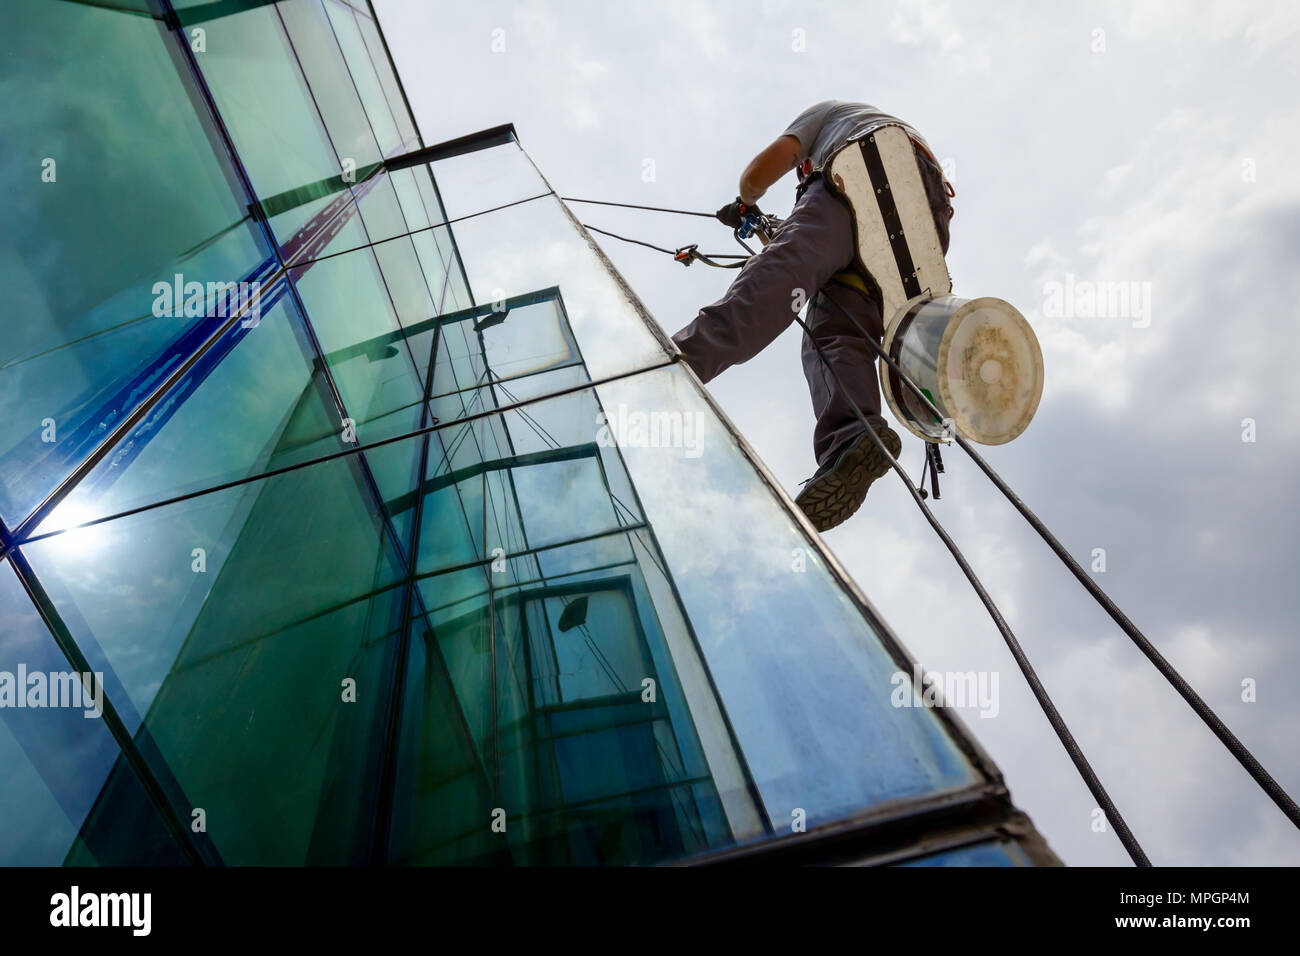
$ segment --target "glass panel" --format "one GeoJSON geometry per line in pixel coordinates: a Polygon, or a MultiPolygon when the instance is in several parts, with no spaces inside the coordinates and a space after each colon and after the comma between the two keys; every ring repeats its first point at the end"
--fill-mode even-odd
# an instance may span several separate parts
{"type": "Polygon", "coordinates": [[[362,11],[356,10],[356,18],[372,63],[379,77],[390,111],[396,122],[405,150],[417,148],[416,132],[388,58],[377,27],[373,20],[362,11]]]}
{"type": "Polygon", "coordinates": [[[344,448],[338,412],[314,361],[314,351],[283,280],[264,294],[258,315],[237,323],[189,371],[124,440],[83,479],[38,528],[38,533],[61,529],[143,505],[335,452],[344,448]]]}
{"type": "Polygon", "coordinates": [[[560,302],[554,295],[543,293],[447,315],[437,322],[440,334],[431,395],[436,397],[475,387],[490,375],[493,382],[511,382],[519,378],[581,364],[581,359],[560,302]]]}
{"type": "Polygon", "coordinates": [[[351,160],[356,168],[363,168],[381,159],[380,149],[356,88],[350,76],[340,47],[321,0],[283,0],[277,5],[299,63],[305,75],[337,154],[344,162],[351,160]]]}
{"type": "Polygon", "coordinates": [[[518,546],[536,548],[605,533],[641,520],[634,495],[616,451],[601,442],[601,411],[591,390],[543,400],[496,415],[442,428],[435,432],[423,490],[425,505],[418,571],[425,573],[487,559],[496,548],[513,554],[518,546]],[[455,526],[454,536],[443,530],[455,526]]]}
{"type": "Polygon", "coordinates": [[[193,807],[205,809],[209,837],[222,861],[231,864],[365,863],[385,724],[393,645],[402,617],[401,574],[359,460],[355,454],[35,542],[24,549],[80,648],[105,681],[130,732],[149,735],[156,746],[148,757],[158,773],[173,776],[187,803],[175,812],[188,821],[193,807]]]}
{"type": "Polygon", "coordinates": [[[792,519],[745,458],[687,376],[674,367],[604,384],[597,390],[645,512],[657,536],[770,817],[783,830],[798,808],[806,812],[809,824],[828,821],[883,801],[973,783],[977,774],[931,709],[893,706],[894,675],[903,672],[846,591],[831,576],[792,519]]]}
{"type": "Polygon", "coordinates": [[[487,303],[549,287],[558,283],[574,336],[592,379],[643,369],[666,360],[669,355],[647,326],[650,318],[611,273],[605,261],[591,247],[555,198],[545,198],[454,223],[452,228],[476,301],[487,303]]]}
{"type": "Polygon", "coordinates": [[[390,107],[358,27],[357,18],[350,7],[326,0],[326,7],[336,35],[347,61],[347,66],[384,155],[389,156],[401,151],[404,137],[398,130],[390,107]]]}
{"type": "Polygon", "coordinates": [[[361,249],[291,270],[291,274],[331,370],[349,417],[355,422],[357,436],[364,442],[403,434],[420,425],[420,406],[424,385],[403,335],[374,253],[369,249],[361,249]]]}
{"type": "Polygon", "coordinates": [[[210,283],[255,281],[271,263],[262,231],[252,224],[228,163],[214,147],[216,135],[195,109],[198,96],[167,32],[157,21],[86,5],[19,0],[6,6],[5,65],[0,85],[6,144],[1,167],[9,183],[8,226],[0,237],[0,274],[9,314],[23,318],[6,324],[0,355],[0,514],[11,527],[20,522],[129,412],[219,324],[210,283]],[[176,276],[203,284],[201,294],[172,304],[159,295],[155,282],[170,290],[176,276]]]}
{"type": "Polygon", "coordinates": [[[653,863],[718,847],[757,835],[763,825],[745,790],[743,775],[660,568],[647,551],[629,547],[629,537],[617,534],[593,548],[590,543],[559,548],[569,572],[548,581],[535,555],[514,557],[515,584],[498,584],[493,564],[442,574],[420,582],[428,616],[412,636],[392,841],[394,863],[605,864],[653,863]],[[495,807],[505,812],[504,833],[487,826],[495,807]]]}
{"type": "MultiPolygon", "coordinates": [[[[205,49],[196,58],[259,198],[264,201],[273,231],[283,245],[289,245],[299,229],[310,235],[334,214],[352,204],[343,169],[274,5],[254,7],[202,22],[205,49]]],[[[341,139],[354,143],[358,134],[355,119],[339,118],[345,107],[331,106],[341,139]]],[[[308,22],[305,15],[298,19],[299,27],[308,22]]]]}
{"type": "Polygon", "coordinates": [[[103,684],[92,676],[85,684],[61,652],[20,584],[9,560],[0,563],[0,768],[0,866],[49,866],[69,862],[78,865],[184,865],[186,861],[134,774],[127,768],[102,716],[103,684]],[[112,827],[95,822],[111,817],[112,827]]]}
{"type": "Polygon", "coordinates": [[[431,162],[430,167],[439,189],[448,219],[454,220],[519,200],[550,193],[549,187],[517,143],[505,144],[431,162]]]}

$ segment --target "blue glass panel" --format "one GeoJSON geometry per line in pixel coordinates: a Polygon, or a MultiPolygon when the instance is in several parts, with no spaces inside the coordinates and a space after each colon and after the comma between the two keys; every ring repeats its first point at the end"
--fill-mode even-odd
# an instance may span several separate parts
{"type": "Polygon", "coordinates": [[[102,684],[92,676],[89,695],[75,670],[59,650],[7,560],[0,563],[0,768],[0,865],[46,866],[69,862],[79,865],[183,865],[185,860],[135,775],[128,769],[102,715],[102,684]],[[96,823],[111,815],[111,828],[96,823]]]}

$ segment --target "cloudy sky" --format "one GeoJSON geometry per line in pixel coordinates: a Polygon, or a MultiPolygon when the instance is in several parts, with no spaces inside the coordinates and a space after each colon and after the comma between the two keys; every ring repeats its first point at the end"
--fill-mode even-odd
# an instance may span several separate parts
{"type": "MultiPolygon", "coordinates": [[[[956,295],[1005,297],[1029,318],[1042,344],[1048,378],[1038,415],[1023,437],[984,454],[1086,567],[1105,549],[1104,587],[1290,792],[1300,794],[1297,586],[1296,474],[1300,459],[1296,254],[1300,251],[1300,188],[1293,171],[1300,144],[1294,51],[1300,12],[1286,3],[972,3],[580,2],[439,4],[374,0],[427,143],[509,121],[560,194],[711,211],[734,196],[740,168],[810,103],[829,98],[870,102],[918,126],[943,161],[957,190],[949,265],[956,295]],[[1052,306],[1052,283],[1122,283],[1139,294],[1127,312],[1052,306]],[[1256,700],[1243,701],[1243,681],[1254,681],[1256,700]]],[[[1155,864],[1300,864],[1300,835],[1009,506],[954,446],[936,512],[972,560],[1120,809],[1155,864]]],[[[1013,795],[1068,864],[1126,864],[1115,835],[1093,831],[1093,802],[1020,677],[994,626],[894,475],[876,485],[860,513],[825,539],[928,670],[1000,672],[998,717],[962,716],[1005,772],[1013,795]]],[[[709,389],[788,490],[812,473],[812,414],[798,359],[800,329],[793,327],[759,357],[719,377],[709,389]]],[[[666,330],[674,332],[726,289],[727,272],[678,266],[655,253],[602,238],[602,245],[666,330]]],[[[732,252],[727,230],[706,220],[575,205],[582,221],[663,245],[732,252]]],[[[785,215],[794,195],[789,180],[771,189],[763,208],[785,215]]],[[[923,446],[906,437],[902,461],[916,478],[923,446]]]]}

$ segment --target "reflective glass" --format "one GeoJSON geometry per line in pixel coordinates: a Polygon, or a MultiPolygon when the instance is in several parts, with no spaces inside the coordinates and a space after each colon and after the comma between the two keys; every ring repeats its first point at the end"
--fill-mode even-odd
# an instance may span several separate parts
{"type": "Polygon", "coordinates": [[[322,0],[283,0],[275,6],[284,24],[293,48],[323,119],[336,153],[344,161],[351,160],[355,167],[363,168],[383,157],[356,87],[349,74],[343,54],[322,0]]]}
{"type": "Polygon", "coordinates": [[[324,1],[339,44],[345,57],[352,82],[360,96],[384,156],[394,155],[402,150],[404,136],[399,131],[390,106],[359,28],[356,15],[351,7],[331,0],[324,1]]]}
{"type": "Polygon", "coordinates": [[[371,17],[363,10],[352,7],[372,64],[379,78],[390,112],[393,117],[406,150],[418,148],[417,135],[393,71],[377,26],[371,17]]]}
{"type": "Polygon", "coordinates": [[[429,165],[441,193],[447,218],[455,220],[509,203],[549,193],[549,186],[517,142],[505,144],[438,160],[429,165]]]}
{"type": "Polygon", "coordinates": [[[831,820],[883,801],[971,784],[979,777],[932,708],[895,706],[897,674],[902,673],[911,688],[911,675],[891,655],[848,592],[837,582],[685,374],[675,366],[600,385],[597,390],[626,467],[698,634],[703,651],[771,819],[787,826],[795,810],[804,810],[809,824],[831,820]]]}
{"type": "Polygon", "coordinates": [[[216,133],[194,104],[201,101],[171,36],[156,20],[82,4],[19,0],[6,6],[0,73],[0,110],[4,114],[8,225],[0,239],[0,281],[5,289],[7,319],[0,347],[0,514],[13,528],[172,370],[219,325],[209,283],[255,281],[271,263],[259,229],[253,224],[227,158],[214,148],[216,133]],[[182,282],[204,283],[200,296],[187,291],[176,303],[159,294],[156,282],[169,291],[179,274],[182,282]]]}
{"type": "Polygon", "coordinates": [[[186,861],[134,773],[126,765],[101,713],[93,677],[89,696],[83,683],[75,690],[70,682],[80,676],[60,651],[17,578],[9,560],[0,563],[0,768],[0,865],[47,866],[68,863],[75,865],[183,865],[186,861]]]}
{"type": "Polygon", "coordinates": [[[665,346],[651,333],[648,323],[652,321],[639,302],[610,272],[611,267],[586,239],[555,198],[548,197],[453,223],[452,229],[476,301],[486,303],[559,285],[572,331],[592,379],[648,368],[669,358],[665,346]]]}
{"type": "Polygon", "coordinates": [[[392,838],[394,863],[649,864],[715,848],[759,834],[763,824],[746,790],[743,773],[658,564],[621,533],[600,543],[557,547],[568,573],[547,575],[537,554],[515,557],[515,582],[498,582],[491,563],[427,578],[420,583],[427,615],[412,636],[392,838]],[[500,830],[484,823],[502,813],[500,830]]]}
{"type": "Polygon", "coordinates": [[[342,450],[341,423],[296,306],[283,280],[265,292],[257,316],[236,323],[141,421],[56,507],[36,531],[44,533],[342,450]]]}
{"type": "Polygon", "coordinates": [[[130,733],[150,735],[156,771],[173,776],[185,801],[176,814],[188,822],[194,807],[204,809],[208,835],[221,861],[231,864],[365,863],[383,733],[393,640],[401,628],[402,592],[396,556],[357,454],[30,543],[23,548],[76,643],[99,672],[130,733]]]}
{"type": "MultiPolygon", "coordinates": [[[[201,29],[203,50],[195,56],[258,197],[266,206],[272,229],[282,245],[289,245],[301,229],[309,236],[352,201],[340,156],[335,150],[308,82],[299,65],[275,4],[251,7],[205,21],[190,29],[201,29]]],[[[350,118],[338,119],[338,136],[345,142],[362,142],[354,111],[350,118]]],[[[295,20],[305,37],[310,18],[301,13],[295,20]]],[[[342,116],[346,107],[336,103],[329,108],[342,116]]],[[[312,48],[318,56],[323,46],[312,48]]]]}

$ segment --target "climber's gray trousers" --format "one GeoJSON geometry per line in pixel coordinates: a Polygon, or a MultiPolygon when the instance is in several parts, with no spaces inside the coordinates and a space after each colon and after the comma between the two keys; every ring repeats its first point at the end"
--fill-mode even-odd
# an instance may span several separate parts
{"type": "MultiPolygon", "coordinates": [[[[817,421],[814,433],[814,452],[819,464],[830,462],[865,432],[853,409],[857,405],[875,427],[884,423],[877,379],[877,355],[850,320],[824,298],[833,299],[880,342],[883,330],[879,304],[854,288],[830,281],[832,275],[845,269],[853,258],[851,213],[818,178],[805,189],[789,217],[776,229],[771,242],[746,264],[722,299],[702,309],[696,319],[672,337],[701,381],[708,382],[729,367],[750,360],[774,340],[792,323],[802,302],[808,301],[807,325],[845,389],[839,389],[807,335],[803,336],[802,363],[817,421]]],[[[939,168],[924,157],[918,157],[945,253],[948,246],[948,203],[939,168]]]]}

